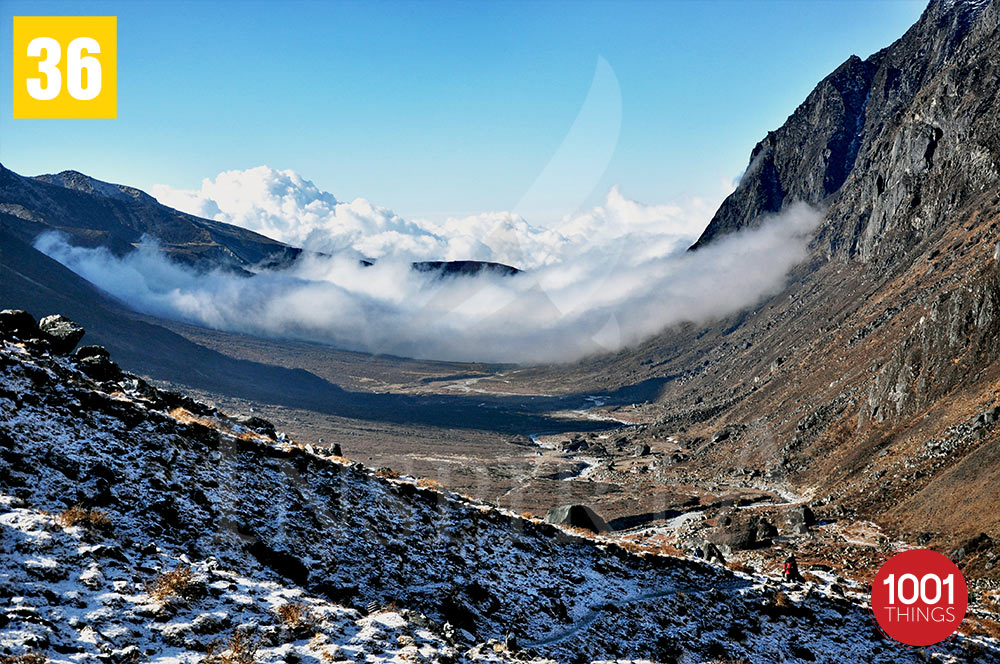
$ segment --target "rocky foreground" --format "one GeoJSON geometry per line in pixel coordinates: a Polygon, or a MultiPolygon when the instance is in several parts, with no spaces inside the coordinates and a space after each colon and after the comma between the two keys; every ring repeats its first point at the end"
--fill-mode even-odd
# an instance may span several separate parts
{"type": "Polygon", "coordinates": [[[597,660],[642,659],[669,662],[745,661],[1000,662],[1000,644],[987,638],[960,637],[929,653],[907,651],[886,640],[873,625],[858,591],[841,596],[824,582],[782,586],[767,577],[739,574],[698,561],[635,550],[482,505],[291,442],[260,417],[235,418],[121,371],[100,347],[75,348],[84,331],[60,316],[43,319],[40,325],[23,312],[0,312],[0,650],[5,662],[240,662],[597,660]]]}

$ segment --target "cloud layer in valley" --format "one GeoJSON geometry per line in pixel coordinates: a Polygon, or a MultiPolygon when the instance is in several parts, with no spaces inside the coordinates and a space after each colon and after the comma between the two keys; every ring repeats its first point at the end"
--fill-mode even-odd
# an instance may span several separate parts
{"type": "Polygon", "coordinates": [[[261,168],[223,173],[197,191],[153,190],[160,202],[200,215],[239,225],[314,251],[283,271],[261,270],[249,278],[220,271],[201,275],[166,259],[152,240],[122,259],[104,250],[69,246],[58,234],[41,236],[36,247],[137,310],[224,330],[326,343],[345,349],[435,359],[498,362],[559,362],[636,343],[682,321],[704,321],[734,312],[783,287],[788,271],[805,257],[808,238],[820,215],[806,206],[796,206],[750,230],[725,237],[696,252],[684,251],[708,221],[708,206],[649,206],[630,200],[613,188],[602,205],[567,218],[556,228],[535,227],[517,215],[501,211],[442,222],[409,221],[362,199],[343,203],[292,172],[261,168]],[[527,270],[513,277],[483,273],[475,277],[447,278],[410,269],[411,259],[470,259],[500,261],[527,270]],[[359,256],[379,259],[371,268],[360,265],[359,256]]]}

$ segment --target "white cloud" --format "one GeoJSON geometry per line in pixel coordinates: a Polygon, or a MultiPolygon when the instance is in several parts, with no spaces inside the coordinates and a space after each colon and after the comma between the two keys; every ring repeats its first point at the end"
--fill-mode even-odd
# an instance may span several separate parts
{"type": "Polygon", "coordinates": [[[412,224],[366,202],[339,203],[293,173],[253,169],[250,175],[224,174],[197,192],[157,192],[160,199],[217,209],[222,218],[306,238],[305,246],[348,246],[355,251],[384,257],[371,267],[362,267],[351,252],[329,256],[309,255],[284,271],[261,271],[249,279],[220,272],[200,276],[168,260],[150,241],[122,259],[102,249],[72,247],[55,234],[44,235],[36,243],[37,248],[138,310],[224,330],[326,343],[352,350],[451,360],[514,362],[566,361],[639,342],[681,321],[706,321],[744,308],[783,287],[788,270],[805,257],[808,238],[820,216],[807,206],[796,206],[755,229],[729,235],[694,253],[684,251],[697,224],[679,207],[638,205],[612,190],[605,205],[566,221],[560,231],[533,228],[517,215],[494,213],[436,224],[412,224]],[[410,270],[409,257],[435,249],[434,258],[487,258],[535,268],[513,277],[482,274],[474,278],[443,279],[410,270]],[[525,262],[512,260],[516,253],[527,257],[525,262]]]}
{"type": "Polygon", "coordinates": [[[437,223],[426,220],[407,220],[362,198],[344,203],[294,172],[261,166],[242,171],[227,171],[203,181],[200,190],[177,190],[165,185],[154,185],[153,194],[161,203],[194,214],[247,228],[294,246],[325,253],[352,251],[370,259],[395,258],[411,260],[489,260],[527,269],[564,262],[624,237],[633,237],[645,255],[664,254],[693,241],[711,216],[712,206],[697,198],[684,207],[676,205],[647,205],[625,198],[617,187],[610,190],[604,204],[583,213],[566,217],[553,227],[535,226],[513,212],[491,212],[437,223]]]}

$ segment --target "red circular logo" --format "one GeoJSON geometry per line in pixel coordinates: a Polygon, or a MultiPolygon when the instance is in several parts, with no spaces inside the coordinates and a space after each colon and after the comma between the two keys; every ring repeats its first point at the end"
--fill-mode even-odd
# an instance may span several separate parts
{"type": "Polygon", "coordinates": [[[871,589],[870,602],[876,622],[888,636],[906,645],[920,647],[933,645],[951,636],[958,628],[965,616],[968,602],[968,592],[965,580],[959,568],[947,557],[935,551],[924,549],[913,549],[895,555],[882,566],[876,575],[871,589]]]}

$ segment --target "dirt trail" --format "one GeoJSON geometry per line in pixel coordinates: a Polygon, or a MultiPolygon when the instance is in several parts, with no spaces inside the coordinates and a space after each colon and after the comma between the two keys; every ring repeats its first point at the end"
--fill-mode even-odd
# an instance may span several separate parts
{"type": "MultiPolygon", "coordinates": [[[[622,607],[650,601],[682,592],[693,593],[700,590],[687,583],[674,583],[666,588],[616,600],[608,601],[597,607],[593,607],[580,619],[573,623],[565,629],[554,632],[541,639],[524,643],[527,648],[539,648],[555,644],[566,640],[590,628],[599,617],[611,607],[618,609],[622,607]]],[[[749,585],[748,581],[738,578],[734,578],[715,587],[725,593],[735,592],[739,588],[749,585]]]]}

